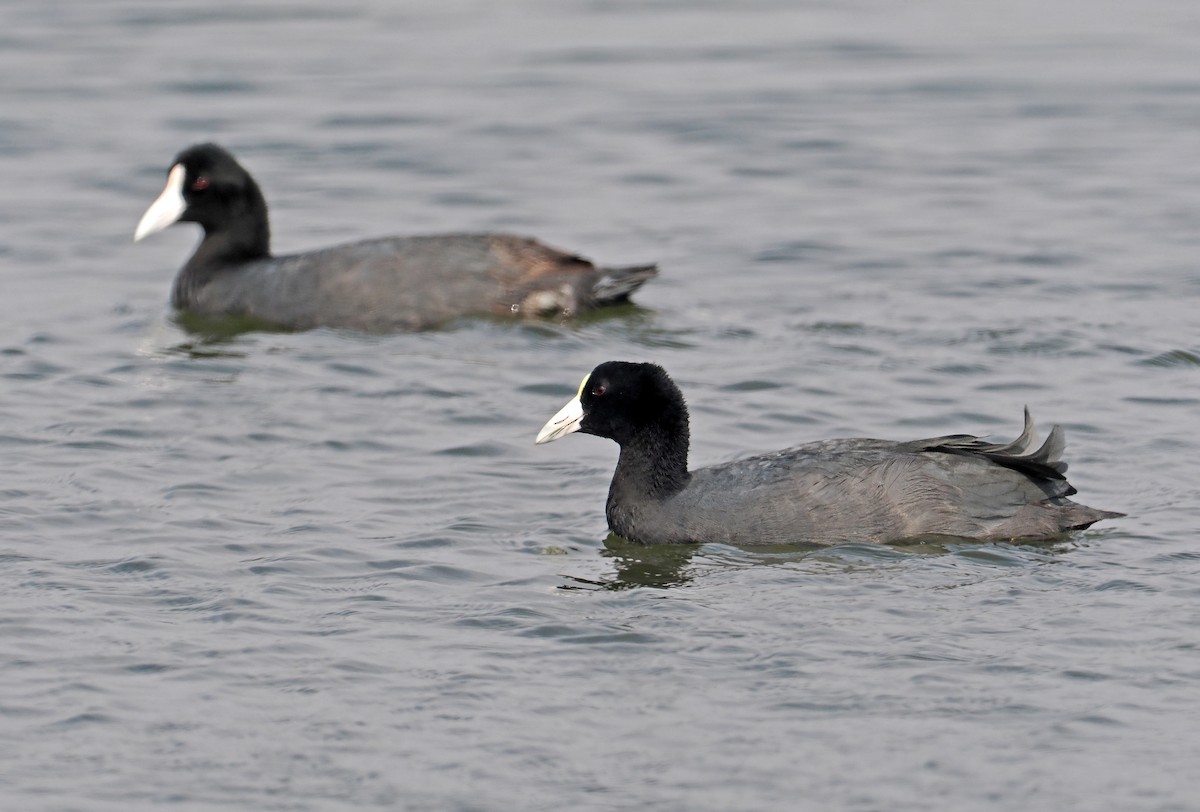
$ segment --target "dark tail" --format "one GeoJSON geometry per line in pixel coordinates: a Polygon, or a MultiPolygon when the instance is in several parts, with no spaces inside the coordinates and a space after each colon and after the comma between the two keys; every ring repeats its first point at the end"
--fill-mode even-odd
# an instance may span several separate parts
{"type": "Polygon", "coordinates": [[[1000,465],[1020,472],[1037,482],[1049,498],[1045,504],[1054,506],[1054,516],[1059,530],[1083,529],[1100,520],[1124,517],[1123,513],[1092,508],[1065,498],[1076,493],[1076,489],[1066,480],[1067,463],[1062,459],[1065,448],[1065,436],[1060,426],[1054,425],[1044,443],[1036,447],[1036,429],[1027,407],[1024,414],[1024,428],[1020,436],[1010,443],[992,444],[968,435],[960,435],[935,439],[930,449],[952,453],[982,456],[1000,465]]]}
{"type": "MultiPolygon", "coordinates": [[[[1042,445],[1036,448],[1036,431],[1028,407],[1024,413],[1024,429],[1020,436],[1010,443],[992,444],[971,435],[954,435],[930,440],[929,449],[952,453],[982,456],[998,464],[1021,472],[1037,480],[1058,480],[1064,483],[1068,464],[1061,458],[1065,448],[1065,437],[1060,426],[1055,425],[1042,445]]],[[[1074,488],[1070,488],[1057,495],[1066,496],[1075,492],[1074,488]]]]}
{"type": "Polygon", "coordinates": [[[612,305],[626,302],[632,293],[639,289],[644,283],[658,274],[657,265],[646,265],[617,268],[599,268],[597,277],[591,288],[592,301],[597,306],[612,305]]]}

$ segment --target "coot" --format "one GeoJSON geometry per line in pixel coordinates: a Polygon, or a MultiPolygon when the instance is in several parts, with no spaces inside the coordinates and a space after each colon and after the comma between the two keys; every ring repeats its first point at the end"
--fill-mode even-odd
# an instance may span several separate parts
{"type": "Polygon", "coordinates": [[[271,256],[267,207],[258,185],[229,152],[214,144],[200,144],[180,152],[169,170],[165,189],[140,220],[134,235],[135,242],[178,221],[199,223],[205,237],[175,279],[171,303],[178,309],[209,316],[243,316],[281,327],[300,330],[323,326],[378,332],[431,327],[468,313],[510,316],[570,316],[598,307],[625,302],[631,293],[657,273],[655,265],[601,269],[586,260],[528,238],[498,233],[456,234],[370,239],[299,254],[271,256]]]}
{"type": "Polygon", "coordinates": [[[1032,421],[1026,410],[1024,433],[1010,444],[991,444],[971,435],[952,435],[908,442],[861,439],[826,440],[688,472],[689,422],[683,395],[664,370],[656,365],[613,361],[598,365],[583,381],[577,395],[542,428],[535,441],[541,445],[576,431],[616,440],[621,450],[607,500],[607,524],[621,537],[647,544],[717,542],[732,544],[895,542],[934,535],[988,541],[1045,538],[1123,515],[1078,504],[1066,498],[1077,491],[1065,480],[1064,434],[1057,425],[1037,449],[1032,421]]]}

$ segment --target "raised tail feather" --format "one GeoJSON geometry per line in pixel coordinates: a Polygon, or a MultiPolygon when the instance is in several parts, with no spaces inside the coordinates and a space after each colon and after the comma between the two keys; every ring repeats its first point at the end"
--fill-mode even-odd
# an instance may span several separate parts
{"type": "Polygon", "coordinates": [[[1047,474],[1048,478],[1064,478],[1069,465],[1062,459],[1066,447],[1065,434],[1060,425],[1054,425],[1043,444],[1035,450],[1030,450],[1036,441],[1036,428],[1027,406],[1024,410],[1024,427],[1020,436],[1010,443],[1004,444],[983,444],[978,452],[1000,463],[1022,470],[1021,466],[1043,466],[1052,470],[1057,476],[1047,474]]]}
{"type": "Polygon", "coordinates": [[[599,273],[591,289],[591,297],[595,305],[609,305],[622,303],[628,300],[630,295],[638,289],[647,281],[657,275],[658,269],[656,265],[646,265],[617,268],[598,268],[599,273]]]}
{"type": "Polygon", "coordinates": [[[1054,511],[1054,520],[1058,530],[1083,529],[1100,520],[1124,517],[1123,513],[1097,509],[1076,503],[1067,498],[1078,491],[1066,480],[1067,463],[1062,459],[1065,448],[1065,434],[1060,426],[1054,425],[1045,441],[1036,449],[1036,432],[1032,418],[1027,407],[1024,413],[1024,428],[1020,436],[1011,442],[1002,444],[992,444],[970,435],[955,435],[926,441],[925,449],[955,454],[982,456],[1000,465],[1017,471],[1037,481],[1048,498],[1044,504],[1054,511]]]}
{"type": "MultiPolygon", "coordinates": [[[[967,435],[955,435],[931,440],[928,449],[952,453],[982,456],[1005,467],[1019,471],[1036,479],[1055,480],[1064,480],[1068,465],[1062,458],[1066,446],[1064,433],[1061,426],[1054,425],[1042,446],[1032,450],[1036,442],[1036,428],[1027,406],[1024,412],[1024,428],[1020,436],[1008,443],[1000,444],[988,443],[978,437],[967,435]]],[[[1063,496],[1075,493],[1075,489],[1068,484],[1063,496]]]]}

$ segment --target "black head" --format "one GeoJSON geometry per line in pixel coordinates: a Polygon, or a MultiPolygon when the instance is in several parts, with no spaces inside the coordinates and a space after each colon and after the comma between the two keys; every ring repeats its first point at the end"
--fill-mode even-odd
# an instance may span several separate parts
{"type": "Polygon", "coordinates": [[[577,431],[611,439],[623,445],[648,436],[657,436],[686,444],[688,440],[688,413],[682,393],[662,368],[654,364],[611,361],[600,364],[584,379],[577,396],[546,424],[537,438],[537,443],[545,443],[577,431]]]}
{"type": "Polygon", "coordinates": [[[240,254],[267,254],[269,239],[266,203],[255,181],[230,153],[218,145],[209,143],[193,146],[179,153],[168,172],[167,184],[160,196],[145,213],[135,232],[135,242],[176,222],[193,222],[202,226],[207,235],[230,233],[240,254]]]}

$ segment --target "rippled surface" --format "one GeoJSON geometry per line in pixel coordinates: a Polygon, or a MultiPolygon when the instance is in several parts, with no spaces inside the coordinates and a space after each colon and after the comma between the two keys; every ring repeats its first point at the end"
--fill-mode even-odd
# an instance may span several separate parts
{"type": "Polygon", "coordinates": [[[0,340],[0,759],[0,807],[13,810],[338,809],[1191,809],[1197,797],[1200,557],[1197,448],[1200,16],[1192,2],[903,4],[533,2],[517,3],[13,2],[0,9],[0,264],[6,309],[0,340]],[[531,438],[599,360],[657,360],[679,380],[692,405],[696,465],[830,436],[912,437],[959,430],[1013,437],[1024,406],[1067,429],[1073,480],[1086,503],[1131,514],[1051,545],[648,550],[606,541],[602,506],[616,447],[586,436],[535,449],[531,438]],[[265,186],[280,251],[387,233],[496,229],[529,233],[609,263],[659,260],[664,271],[628,311],[571,325],[464,322],[441,331],[378,338],[324,331],[207,338],[184,331],[164,308],[171,278],[197,237],[183,226],[134,247],[130,233],[177,149],[204,138],[229,145],[265,186]]]}

